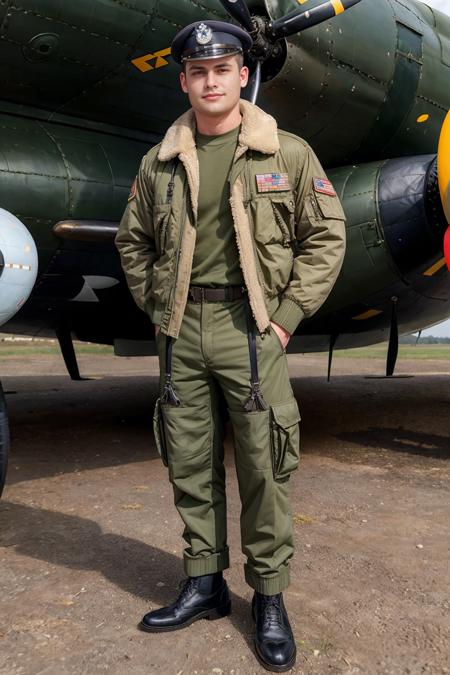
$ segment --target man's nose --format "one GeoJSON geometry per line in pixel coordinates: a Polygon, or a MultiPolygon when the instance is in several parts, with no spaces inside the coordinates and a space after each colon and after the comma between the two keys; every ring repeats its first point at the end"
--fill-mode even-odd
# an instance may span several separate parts
{"type": "Polygon", "coordinates": [[[206,84],[208,87],[209,88],[216,86],[216,79],[215,72],[213,71],[209,71],[207,74],[206,84]]]}

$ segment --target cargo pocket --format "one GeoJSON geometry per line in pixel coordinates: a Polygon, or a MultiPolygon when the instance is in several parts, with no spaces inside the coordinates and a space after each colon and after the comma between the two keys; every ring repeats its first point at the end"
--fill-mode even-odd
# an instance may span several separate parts
{"type": "Polygon", "coordinates": [[[292,399],[287,402],[271,406],[270,412],[271,444],[272,461],[274,478],[281,481],[287,480],[292,472],[298,467],[299,459],[299,445],[300,437],[299,426],[300,416],[296,400],[292,399]]]}
{"type": "Polygon", "coordinates": [[[153,428],[156,447],[164,465],[164,466],[168,467],[167,448],[163,416],[160,399],[158,398],[155,405],[153,420],[153,428]]]}
{"type": "Polygon", "coordinates": [[[346,217],[341,204],[337,196],[330,196],[314,192],[312,192],[305,200],[305,210],[308,217],[314,222],[320,222],[327,219],[331,219],[345,221],[346,217]]]}

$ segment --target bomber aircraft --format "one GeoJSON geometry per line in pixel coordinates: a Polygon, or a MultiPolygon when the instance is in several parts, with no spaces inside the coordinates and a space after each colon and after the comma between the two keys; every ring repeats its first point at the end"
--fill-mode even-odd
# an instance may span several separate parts
{"type": "MultiPolygon", "coordinates": [[[[2,78],[0,101],[0,321],[5,332],[57,337],[71,377],[80,378],[71,338],[114,345],[117,355],[147,355],[153,331],[149,318],[135,306],[128,292],[113,240],[142,156],[160,139],[171,122],[189,106],[179,87],[177,66],[171,58],[170,41],[182,26],[201,19],[231,20],[240,24],[254,39],[248,63],[253,74],[245,95],[277,118],[279,126],[306,139],[318,154],[343,204],[347,219],[347,251],[342,271],[330,297],[315,316],[302,322],[289,347],[294,351],[330,350],[347,347],[389,340],[387,375],[393,374],[399,334],[420,330],[450,316],[450,118],[450,18],[418,0],[131,0],[78,0],[74,3],[55,0],[0,1],[0,58],[2,78]]],[[[0,387],[0,492],[4,481],[9,443],[6,407],[0,387]]],[[[275,225],[279,209],[291,209],[291,203],[277,195],[269,195],[275,225]]]]}

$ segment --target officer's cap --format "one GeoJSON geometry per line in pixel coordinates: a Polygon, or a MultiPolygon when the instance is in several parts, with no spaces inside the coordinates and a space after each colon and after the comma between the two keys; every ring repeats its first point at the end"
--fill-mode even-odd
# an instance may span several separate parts
{"type": "Polygon", "coordinates": [[[233,54],[242,54],[250,49],[252,42],[250,35],[242,29],[230,23],[211,20],[198,21],[187,26],[177,33],[172,42],[172,56],[177,63],[181,64],[186,61],[208,59],[214,59],[233,54]]]}

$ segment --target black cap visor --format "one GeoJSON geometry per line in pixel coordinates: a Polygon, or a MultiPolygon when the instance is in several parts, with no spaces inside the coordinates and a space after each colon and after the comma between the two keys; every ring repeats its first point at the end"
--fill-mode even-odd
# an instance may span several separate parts
{"type": "Polygon", "coordinates": [[[182,58],[182,62],[197,60],[206,60],[217,59],[225,56],[229,56],[237,54],[243,54],[243,50],[235,45],[217,44],[209,46],[200,46],[193,49],[184,51],[182,58]]]}

